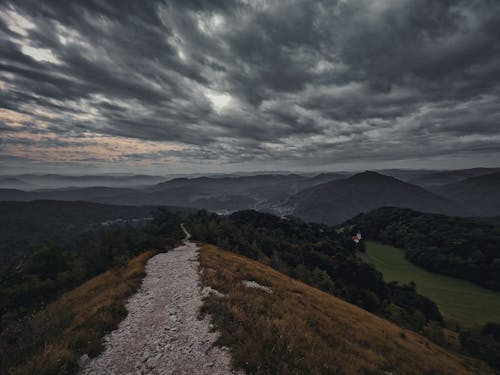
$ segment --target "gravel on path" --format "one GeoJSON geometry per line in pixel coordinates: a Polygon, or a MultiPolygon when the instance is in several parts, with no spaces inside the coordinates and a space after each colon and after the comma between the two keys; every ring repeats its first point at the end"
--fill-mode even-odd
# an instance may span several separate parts
{"type": "Polygon", "coordinates": [[[169,374],[202,374],[213,375],[234,373],[230,367],[231,356],[228,351],[213,345],[219,334],[210,331],[209,317],[199,320],[199,310],[202,305],[202,296],[198,271],[197,246],[189,240],[188,232],[184,244],[169,252],[156,255],[149,260],[146,267],[146,276],[139,291],[129,299],[126,306],[128,314],[117,329],[105,337],[105,350],[98,357],[88,360],[82,359],[82,375],[169,374]]]}

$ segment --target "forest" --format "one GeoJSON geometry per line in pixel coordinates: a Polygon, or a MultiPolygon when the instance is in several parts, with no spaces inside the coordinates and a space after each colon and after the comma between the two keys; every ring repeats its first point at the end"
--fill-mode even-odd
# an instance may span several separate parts
{"type": "Polygon", "coordinates": [[[421,331],[429,321],[441,321],[442,317],[437,307],[431,300],[416,293],[415,285],[399,285],[395,283],[385,284],[381,273],[372,266],[359,259],[355,254],[356,247],[362,250],[362,242],[356,245],[348,235],[338,233],[334,228],[319,224],[309,224],[295,218],[281,218],[271,215],[249,210],[236,212],[229,216],[223,217],[203,211],[189,217],[187,223],[194,239],[218,245],[225,249],[260,261],[271,266],[281,272],[357,305],[369,311],[416,331],[421,331]]]}
{"type": "MultiPolygon", "coordinates": [[[[287,275],[341,298],[377,315],[425,335],[438,343],[443,340],[443,317],[433,301],[417,293],[415,284],[385,283],[381,273],[357,256],[357,252],[364,251],[364,240],[356,244],[350,236],[361,227],[364,236],[380,240],[387,238],[383,231],[389,224],[375,221],[376,225],[364,227],[361,222],[349,223],[352,229],[331,227],[321,224],[306,223],[293,217],[280,218],[272,215],[249,210],[236,212],[228,216],[220,216],[203,210],[186,217],[161,208],[152,212],[152,221],[140,226],[130,226],[122,225],[107,227],[75,237],[73,244],[69,246],[54,241],[44,242],[29,248],[10,265],[0,272],[0,346],[15,344],[19,333],[25,331],[23,322],[63,293],[73,289],[91,278],[108,270],[123,268],[129,259],[147,250],[166,251],[176,245],[184,237],[179,225],[183,221],[195,240],[215,244],[226,250],[260,261],[287,275]]],[[[498,325],[489,324],[482,327],[462,331],[460,335],[461,348],[466,353],[485,360],[498,368],[500,338],[498,325]]],[[[380,217],[389,219],[397,212],[390,210],[380,217]]],[[[404,209],[409,218],[413,212],[404,209]]],[[[472,224],[489,228],[485,224],[472,224]]]]}
{"type": "Polygon", "coordinates": [[[482,286],[495,290],[500,290],[500,228],[481,220],[453,217],[437,214],[422,213],[408,209],[386,207],[359,215],[341,225],[340,228],[359,228],[366,238],[404,249],[407,258],[413,263],[430,271],[448,275],[474,282],[482,286]]]}
{"type": "MultiPolygon", "coordinates": [[[[371,265],[366,263],[356,256],[356,252],[364,250],[364,239],[358,245],[350,238],[360,227],[364,237],[380,240],[393,238],[388,232],[382,230],[391,222],[392,215],[400,215],[409,217],[424,215],[411,210],[386,208],[379,210],[378,221],[364,221],[352,220],[340,228],[321,224],[307,223],[292,217],[281,218],[271,215],[250,210],[236,212],[229,216],[220,216],[202,211],[190,216],[187,222],[194,239],[218,245],[222,248],[267,264],[281,272],[343,299],[404,327],[421,333],[441,345],[448,345],[443,332],[443,318],[437,306],[432,300],[418,294],[414,283],[403,285],[394,282],[386,283],[383,279],[383,275],[371,265]],[[374,237],[380,232],[382,236],[374,237]]],[[[500,368],[500,325],[490,323],[480,327],[469,328],[458,328],[460,350],[467,354],[486,361],[495,368],[500,368]]],[[[426,217],[420,218],[422,233],[432,233],[432,227],[448,221],[448,231],[453,232],[453,223],[458,222],[458,229],[475,228],[491,235],[495,232],[492,226],[465,219],[461,220],[440,215],[429,215],[433,221],[427,227],[423,228],[426,217]]],[[[359,215],[356,219],[370,217],[359,215]]]]}
{"type": "Polygon", "coordinates": [[[73,245],[69,247],[56,242],[45,242],[27,249],[25,255],[19,257],[8,267],[0,272],[0,334],[9,324],[19,320],[42,307],[63,293],[81,284],[85,281],[109,269],[120,267],[126,263],[132,257],[147,250],[155,249],[159,251],[173,247],[183,236],[179,226],[181,221],[180,216],[165,209],[157,209],[152,212],[153,218],[151,222],[141,227],[123,226],[110,227],[87,233],[74,239],[73,245]]]}

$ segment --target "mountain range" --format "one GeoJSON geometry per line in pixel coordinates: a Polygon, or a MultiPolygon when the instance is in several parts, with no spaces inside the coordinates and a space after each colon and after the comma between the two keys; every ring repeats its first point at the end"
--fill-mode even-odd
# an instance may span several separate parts
{"type": "Polygon", "coordinates": [[[421,187],[407,183],[392,177],[373,172],[367,171],[342,180],[328,182],[306,189],[291,197],[288,202],[289,206],[293,207],[292,214],[306,221],[320,222],[332,225],[340,223],[362,212],[367,212],[379,207],[389,206],[413,208],[421,211],[452,214],[456,215],[466,213],[466,208],[460,208],[451,201],[426,190],[421,187]]]}
{"type": "Polygon", "coordinates": [[[494,216],[500,214],[500,172],[493,172],[495,173],[468,178],[458,182],[436,187],[433,191],[438,194],[448,197],[455,202],[466,205],[471,213],[476,216],[494,216]]]}
{"type": "MultiPolygon", "coordinates": [[[[312,175],[306,174],[215,175],[198,177],[180,177],[139,186],[148,181],[157,181],[160,176],[110,176],[111,180],[128,181],[128,185],[120,186],[99,185],[93,186],[62,187],[55,189],[0,189],[0,201],[62,200],[67,201],[84,201],[122,205],[171,205],[205,209],[223,214],[244,209],[254,209],[281,215],[293,215],[308,221],[337,224],[357,214],[385,206],[405,207],[427,212],[464,216],[500,216],[500,170],[493,168],[476,168],[456,171],[428,171],[388,170],[384,173],[368,171],[356,174],[345,172],[312,175]]],[[[86,176],[83,184],[95,181],[106,182],[105,176],[86,176]]],[[[25,175],[7,177],[7,182],[14,183],[14,179],[29,184],[25,175]]],[[[79,185],[77,176],[67,176],[71,185],[79,185]]],[[[58,181],[63,181],[61,177],[53,177],[58,181]]],[[[42,178],[52,178],[48,174],[42,178]]]]}

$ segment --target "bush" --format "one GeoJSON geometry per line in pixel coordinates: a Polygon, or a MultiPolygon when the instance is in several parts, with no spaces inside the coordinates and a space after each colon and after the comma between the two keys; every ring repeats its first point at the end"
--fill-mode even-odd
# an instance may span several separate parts
{"type": "Polygon", "coordinates": [[[470,355],[481,359],[485,361],[495,368],[500,370],[500,324],[488,323],[482,327],[461,333],[460,340],[463,350],[470,355]]]}

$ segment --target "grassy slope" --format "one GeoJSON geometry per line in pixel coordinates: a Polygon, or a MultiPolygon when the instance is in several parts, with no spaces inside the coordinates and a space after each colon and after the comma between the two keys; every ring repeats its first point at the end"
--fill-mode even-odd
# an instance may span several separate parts
{"type": "MultiPolygon", "coordinates": [[[[18,348],[14,353],[23,364],[9,370],[9,374],[68,374],[75,373],[78,369],[78,358],[85,353],[95,357],[102,349],[102,337],[107,333],[115,329],[126,314],[125,304],[127,297],[134,293],[140,285],[145,274],[145,265],[147,261],[154,253],[146,252],[134,258],[121,270],[108,271],[86,282],[79,287],[64,294],[57,300],[33,316],[27,324],[19,341],[25,347],[18,348]],[[29,358],[26,362],[23,357],[29,358]]],[[[6,369],[0,369],[2,373],[6,369]]]]}
{"type": "Polygon", "coordinates": [[[373,242],[367,241],[366,246],[367,252],[366,259],[373,264],[384,274],[385,281],[398,281],[404,283],[415,281],[419,293],[430,298],[437,303],[442,312],[468,324],[483,324],[487,322],[495,322],[500,323],[500,293],[480,287],[470,282],[430,272],[412,264],[404,257],[404,251],[394,247],[373,242]]]}
{"type": "Polygon", "coordinates": [[[235,365],[242,367],[250,373],[266,374],[380,374],[384,371],[408,375],[432,374],[451,375],[474,374],[491,374],[490,370],[481,363],[447,351],[413,332],[406,330],[339,299],[288,277],[263,264],[219,249],[210,245],[203,245],[200,255],[200,260],[203,270],[203,283],[228,295],[225,299],[212,295],[205,299],[204,311],[212,314],[214,325],[221,331],[220,344],[231,348],[235,365]],[[254,280],[273,289],[272,294],[242,286],[241,280],[254,280]]]}

